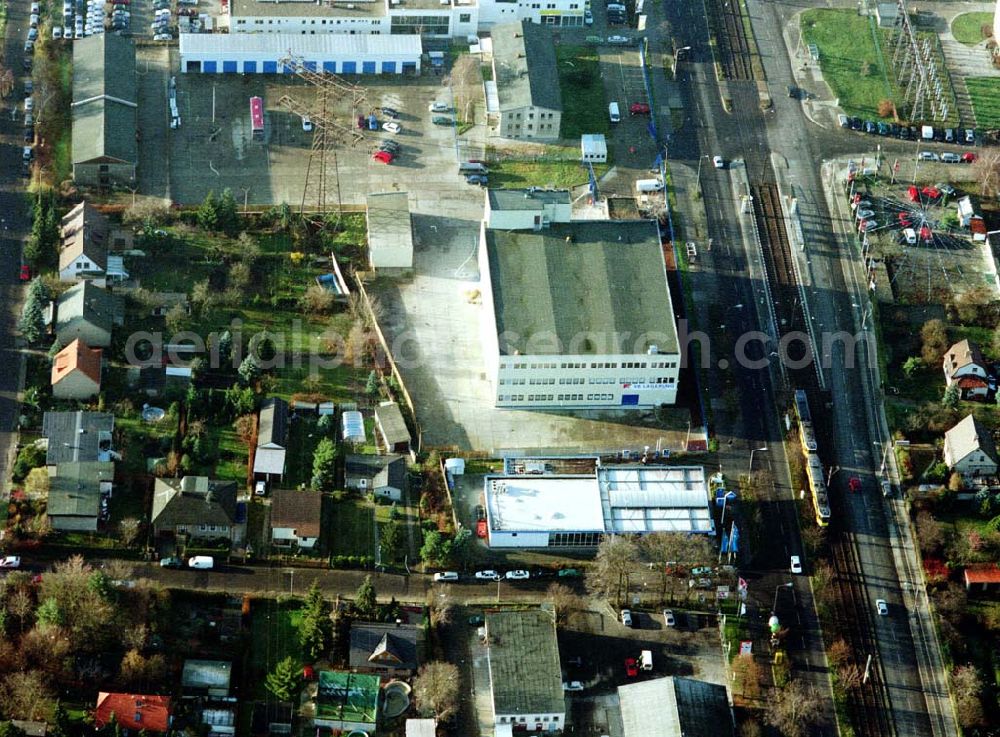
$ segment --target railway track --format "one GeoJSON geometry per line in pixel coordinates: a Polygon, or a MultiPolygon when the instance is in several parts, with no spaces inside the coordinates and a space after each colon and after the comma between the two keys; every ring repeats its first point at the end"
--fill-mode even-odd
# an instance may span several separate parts
{"type": "Polygon", "coordinates": [[[746,32],[738,0],[706,0],[706,7],[717,45],[717,60],[722,68],[723,77],[728,80],[738,80],[751,81],[755,79],[751,59],[752,51],[746,32]]]}

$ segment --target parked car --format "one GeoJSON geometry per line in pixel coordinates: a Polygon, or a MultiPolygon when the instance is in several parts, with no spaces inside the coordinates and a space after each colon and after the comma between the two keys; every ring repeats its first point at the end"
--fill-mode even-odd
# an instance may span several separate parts
{"type": "Polygon", "coordinates": [[[871,121],[864,121],[864,131],[868,134],[877,134],[878,129],[875,123],[871,121]]]}
{"type": "Polygon", "coordinates": [[[975,153],[970,152],[966,152],[961,155],[961,159],[963,163],[972,163],[976,160],[977,156],[975,153]]]}
{"type": "Polygon", "coordinates": [[[314,127],[311,119],[307,116],[302,116],[302,130],[305,132],[312,132],[314,127]]]}
{"type": "Polygon", "coordinates": [[[557,577],[562,578],[577,578],[581,576],[579,570],[574,568],[567,568],[558,570],[557,577]]]}
{"type": "Polygon", "coordinates": [[[401,145],[396,141],[389,139],[387,139],[380,142],[379,150],[388,151],[395,155],[398,154],[401,149],[401,145]]]}
{"type": "Polygon", "coordinates": [[[480,580],[496,581],[501,579],[500,575],[497,571],[493,570],[484,570],[475,572],[475,579],[480,580]]]}
{"type": "Polygon", "coordinates": [[[32,277],[30,266],[26,264],[22,264],[19,271],[19,281],[24,282],[30,281],[32,277]]]}
{"type": "Polygon", "coordinates": [[[482,626],[485,621],[484,617],[481,615],[474,615],[469,617],[467,621],[469,625],[475,627],[482,626]]]}
{"type": "Polygon", "coordinates": [[[382,124],[382,129],[386,131],[394,134],[398,134],[401,130],[401,126],[397,122],[389,120],[382,124]]]}
{"type": "Polygon", "coordinates": [[[466,176],[466,182],[469,184],[474,184],[484,186],[488,185],[488,178],[486,175],[478,174],[474,174],[466,176]]]}
{"type": "Polygon", "coordinates": [[[459,574],[456,572],[438,572],[433,575],[433,582],[453,582],[459,580],[459,574]]]}
{"type": "Polygon", "coordinates": [[[890,130],[889,126],[885,123],[879,121],[876,125],[876,130],[878,135],[885,136],[889,134],[890,130]]]}
{"type": "Polygon", "coordinates": [[[22,159],[25,161],[31,161],[33,157],[33,150],[31,146],[24,146],[22,150],[22,159]]]}
{"type": "Polygon", "coordinates": [[[946,128],[944,131],[944,138],[945,142],[951,143],[955,142],[956,136],[955,129],[951,128],[946,128]]]}
{"type": "Polygon", "coordinates": [[[629,110],[630,115],[650,115],[650,106],[645,103],[631,103],[629,110]]]}
{"type": "Polygon", "coordinates": [[[391,152],[383,150],[379,150],[374,153],[372,157],[375,160],[385,164],[391,164],[395,157],[391,152]]]}
{"type": "Polygon", "coordinates": [[[712,568],[707,566],[693,567],[690,572],[692,576],[704,576],[712,574],[712,568]]]}
{"type": "Polygon", "coordinates": [[[453,120],[451,118],[443,116],[434,116],[432,119],[432,123],[436,125],[443,126],[450,126],[453,124],[453,120]]]}
{"type": "Polygon", "coordinates": [[[939,156],[935,152],[929,151],[921,151],[918,155],[918,160],[923,161],[939,161],[939,156]]]}
{"type": "Polygon", "coordinates": [[[882,599],[877,599],[875,603],[877,611],[880,616],[888,616],[888,609],[887,602],[882,599]]]}
{"type": "Polygon", "coordinates": [[[861,219],[867,219],[873,217],[875,213],[869,209],[859,209],[856,213],[856,218],[861,219]]]}
{"type": "Polygon", "coordinates": [[[857,131],[861,131],[863,128],[863,121],[858,117],[852,117],[850,120],[850,126],[852,130],[857,131]]]}
{"type": "Polygon", "coordinates": [[[617,45],[627,45],[632,43],[632,39],[630,37],[619,35],[611,35],[606,40],[608,44],[617,45]]]}
{"type": "Polygon", "coordinates": [[[266,496],[267,490],[267,485],[266,481],[262,480],[258,480],[255,484],[254,492],[256,496],[260,496],[261,497],[266,496]]]}
{"type": "Polygon", "coordinates": [[[34,143],[34,132],[33,128],[26,127],[23,131],[23,139],[25,143],[34,143]]]}
{"type": "Polygon", "coordinates": [[[975,145],[975,134],[973,129],[967,129],[964,129],[963,136],[963,142],[970,145],[975,145]]]}
{"type": "Polygon", "coordinates": [[[945,163],[959,163],[963,160],[959,154],[951,152],[945,152],[940,155],[940,160],[945,163]]]}
{"type": "MultiPolygon", "coordinates": [[[[902,234],[903,240],[909,245],[915,245],[917,242],[917,235],[915,231],[912,227],[904,227],[902,234]]],[[[909,220],[904,223],[900,223],[903,225],[910,226],[909,220]]]]}
{"type": "Polygon", "coordinates": [[[563,682],[562,686],[564,691],[569,692],[574,692],[583,691],[584,689],[582,682],[578,681],[571,681],[567,682],[563,682]]]}
{"type": "Polygon", "coordinates": [[[862,485],[861,481],[859,477],[854,476],[850,478],[849,483],[849,488],[852,493],[859,493],[862,489],[862,485]]]}
{"type": "Polygon", "coordinates": [[[591,9],[586,9],[584,15],[584,24],[588,26],[593,25],[593,15],[591,9]]]}
{"type": "Polygon", "coordinates": [[[38,36],[38,28],[29,28],[27,38],[29,41],[33,41],[37,40],[38,36]]]}
{"type": "Polygon", "coordinates": [[[627,609],[622,609],[620,615],[621,621],[623,625],[631,628],[633,625],[633,621],[631,611],[627,609]]]}
{"type": "Polygon", "coordinates": [[[666,627],[672,628],[676,626],[676,621],[675,616],[672,610],[666,609],[663,612],[664,622],[666,627]]]}
{"type": "Polygon", "coordinates": [[[790,572],[793,574],[802,574],[803,570],[801,561],[800,556],[794,555],[790,557],[790,572]]]}
{"type": "Polygon", "coordinates": [[[632,657],[627,657],[624,662],[627,677],[634,678],[638,676],[638,668],[636,659],[632,657]]]}
{"type": "Polygon", "coordinates": [[[393,108],[389,107],[382,107],[381,110],[382,114],[387,117],[393,119],[397,119],[399,116],[399,112],[393,108]]]}
{"type": "Polygon", "coordinates": [[[956,194],[956,189],[952,185],[945,183],[938,183],[934,185],[935,190],[936,188],[939,192],[949,196],[952,196],[956,194]]]}
{"type": "Polygon", "coordinates": [[[429,106],[429,111],[433,113],[446,113],[451,112],[451,107],[446,103],[438,101],[433,101],[429,106]]]}
{"type": "Polygon", "coordinates": [[[530,574],[529,571],[522,569],[518,569],[509,571],[504,575],[507,580],[526,580],[530,578],[530,574]]]}
{"type": "Polygon", "coordinates": [[[52,36],[53,40],[59,40],[63,38],[63,30],[62,26],[53,26],[52,32],[52,36]]]}
{"type": "Polygon", "coordinates": [[[0,559],[0,569],[15,569],[19,568],[21,564],[21,560],[19,556],[6,556],[0,559]]]}
{"type": "Polygon", "coordinates": [[[725,169],[725,162],[722,156],[716,155],[712,158],[713,166],[717,169],[725,169]]]}
{"type": "Polygon", "coordinates": [[[163,568],[172,568],[176,569],[183,568],[184,564],[180,557],[173,556],[161,558],[158,565],[163,568]]]}
{"type": "Polygon", "coordinates": [[[187,560],[187,565],[189,569],[210,570],[214,568],[214,558],[211,556],[193,556],[187,560]]]}

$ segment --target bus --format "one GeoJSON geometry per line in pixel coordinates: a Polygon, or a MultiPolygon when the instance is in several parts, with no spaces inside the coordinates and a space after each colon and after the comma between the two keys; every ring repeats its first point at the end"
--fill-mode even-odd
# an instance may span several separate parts
{"type": "Polygon", "coordinates": [[[260,141],[264,140],[264,121],[263,102],[262,98],[258,96],[250,97],[250,112],[252,132],[252,139],[260,141]]]}

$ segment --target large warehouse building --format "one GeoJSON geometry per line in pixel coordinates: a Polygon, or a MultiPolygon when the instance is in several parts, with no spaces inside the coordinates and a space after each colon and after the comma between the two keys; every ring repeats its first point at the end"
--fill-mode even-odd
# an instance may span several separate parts
{"type": "Polygon", "coordinates": [[[419,73],[422,50],[421,38],[417,35],[385,36],[379,35],[283,34],[180,34],[181,71],[191,73],[282,73],[291,71],[279,63],[292,52],[301,59],[307,68],[343,75],[419,73]]]}
{"type": "Polygon", "coordinates": [[[547,225],[541,219],[537,228],[529,230],[504,230],[481,227],[479,258],[483,309],[481,329],[487,377],[493,382],[497,408],[558,408],[655,407],[676,401],[680,362],[680,349],[658,228],[655,221],[579,221],[547,225]]]}
{"type": "Polygon", "coordinates": [[[714,535],[714,523],[711,512],[709,490],[704,468],[700,466],[646,466],[597,467],[595,473],[575,475],[524,474],[520,475],[487,476],[484,483],[489,546],[500,548],[595,547],[606,534],[646,534],[659,531],[714,535]]]}

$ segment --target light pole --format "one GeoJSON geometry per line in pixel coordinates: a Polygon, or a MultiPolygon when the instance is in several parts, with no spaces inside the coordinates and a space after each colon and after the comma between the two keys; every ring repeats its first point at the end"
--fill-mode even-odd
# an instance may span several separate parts
{"type": "Polygon", "coordinates": [[[786,588],[790,588],[794,586],[794,582],[787,582],[779,585],[775,587],[775,592],[774,599],[772,607],[772,613],[776,612],[776,606],[778,594],[781,589],[786,588]]]}
{"type": "Polygon", "coordinates": [[[675,79],[676,77],[676,71],[680,53],[686,51],[688,51],[692,48],[689,46],[684,46],[676,49],[673,55],[672,68],[672,73],[675,79]]]}
{"type": "Polygon", "coordinates": [[[710,156],[706,154],[700,157],[699,159],[697,171],[696,180],[700,182],[700,174],[702,166],[702,162],[710,156]]]}
{"type": "Polygon", "coordinates": [[[748,472],[748,476],[752,474],[752,470],[754,455],[755,452],[766,452],[768,449],[767,445],[762,447],[756,448],[751,450],[748,472]]]}

